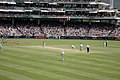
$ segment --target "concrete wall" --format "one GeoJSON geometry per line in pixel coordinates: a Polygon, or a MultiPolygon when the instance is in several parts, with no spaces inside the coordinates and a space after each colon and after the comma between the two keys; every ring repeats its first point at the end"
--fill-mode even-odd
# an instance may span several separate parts
{"type": "MultiPolygon", "coordinates": [[[[120,0],[114,0],[114,8],[118,8],[120,11],[120,0]]],[[[108,3],[109,3],[110,0],[100,0],[108,3]]]]}

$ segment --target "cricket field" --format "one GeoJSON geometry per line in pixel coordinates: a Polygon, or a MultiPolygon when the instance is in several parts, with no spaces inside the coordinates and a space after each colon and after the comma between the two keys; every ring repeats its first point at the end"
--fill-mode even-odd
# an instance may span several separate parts
{"type": "Polygon", "coordinates": [[[108,41],[108,47],[104,47],[103,44],[104,40],[67,40],[47,39],[4,39],[3,50],[4,51],[0,51],[0,80],[120,80],[120,41],[108,41]],[[61,60],[61,51],[64,50],[65,52],[64,61],[61,60]],[[84,47],[83,51],[79,51],[80,42],[81,43],[82,43],[84,47]],[[90,45],[90,51],[88,54],[86,51],[86,45],[90,45]],[[75,45],[76,47],[74,51],[72,50],[71,45],[75,45]],[[43,48],[43,40],[46,44],[45,48],[44,46],[43,48]]]}

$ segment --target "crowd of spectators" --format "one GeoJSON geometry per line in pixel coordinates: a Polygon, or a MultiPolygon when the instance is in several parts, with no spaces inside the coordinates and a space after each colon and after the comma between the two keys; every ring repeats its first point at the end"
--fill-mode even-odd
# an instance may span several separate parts
{"type": "Polygon", "coordinates": [[[49,24],[33,25],[18,25],[12,26],[14,25],[3,24],[5,25],[0,25],[0,33],[4,35],[5,36],[45,36],[47,37],[52,36],[56,37],[61,36],[74,36],[89,37],[120,37],[120,27],[115,28],[113,27],[108,26],[103,24],[103,25],[98,24],[94,24],[94,26],[92,23],[92,26],[84,24],[71,24],[64,26],[66,25],[60,24],[49,24]]]}
{"type": "Polygon", "coordinates": [[[8,25],[1,25],[0,28],[0,33],[4,35],[5,36],[38,36],[42,35],[41,31],[42,32],[40,27],[36,26],[26,25],[21,25],[23,26],[19,25],[15,26],[10,25],[12,26],[8,25]]]}
{"type": "Polygon", "coordinates": [[[120,27],[115,28],[111,33],[110,36],[113,37],[120,37],[120,27]]]}
{"type": "Polygon", "coordinates": [[[60,12],[56,12],[52,11],[54,12],[48,12],[50,13],[44,12],[39,13],[41,14],[31,13],[0,13],[0,17],[29,17],[33,16],[46,17],[47,16],[48,17],[52,16],[53,17],[59,17],[57,16],[62,17],[114,17],[117,15],[113,12],[109,13],[103,12],[93,13],[89,13],[89,11],[83,11],[69,12],[62,12],[58,13],[60,12]]]}

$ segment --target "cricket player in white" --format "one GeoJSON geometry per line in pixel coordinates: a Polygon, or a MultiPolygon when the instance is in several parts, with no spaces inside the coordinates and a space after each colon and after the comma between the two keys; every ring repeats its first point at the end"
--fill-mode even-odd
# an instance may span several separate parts
{"type": "Polygon", "coordinates": [[[72,46],[73,52],[75,50],[75,46],[73,44],[72,46]]]}
{"type": "Polygon", "coordinates": [[[104,41],[103,44],[104,48],[106,45],[106,43],[104,41]]]}
{"type": "Polygon", "coordinates": [[[61,52],[62,61],[64,61],[64,55],[65,53],[63,49],[61,52]]]}
{"type": "Polygon", "coordinates": [[[106,48],[108,45],[108,41],[106,41],[106,48]]]}
{"type": "Polygon", "coordinates": [[[83,45],[84,44],[80,43],[80,51],[84,50],[83,49],[83,45]]]}

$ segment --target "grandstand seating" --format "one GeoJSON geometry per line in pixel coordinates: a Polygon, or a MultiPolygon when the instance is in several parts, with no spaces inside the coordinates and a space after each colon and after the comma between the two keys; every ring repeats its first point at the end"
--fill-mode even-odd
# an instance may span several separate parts
{"type": "Polygon", "coordinates": [[[100,23],[92,24],[92,25],[90,28],[89,25],[85,23],[83,24],[76,24],[78,25],[70,23],[65,26],[62,24],[58,23],[56,24],[51,22],[51,24],[44,24],[38,25],[32,24],[28,25],[30,24],[24,25],[16,24],[16,26],[15,27],[11,27],[13,26],[9,24],[5,25],[7,24],[2,24],[0,27],[0,32],[1,32],[6,36],[43,36],[41,35],[48,36],[52,36],[56,37],[61,36],[78,36],[87,37],[85,36],[92,37],[116,37],[114,36],[119,37],[120,35],[119,36],[120,32],[120,27],[118,27],[114,29],[115,28],[111,25],[108,26],[108,24],[98,24],[100,23]]]}
{"type": "Polygon", "coordinates": [[[120,30],[119,27],[117,27],[119,23],[118,23],[120,19],[120,14],[119,10],[115,9],[113,9],[110,5],[97,0],[1,0],[0,3],[0,33],[4,35],[5,36],[38,36],[42,35],[49,36],[75,36],[102,37],[116,37],[114,36],[120,37],[119,32],[120,34],[120,30]],[[58,24],[53,24],[56,23],[58,24]]]}

